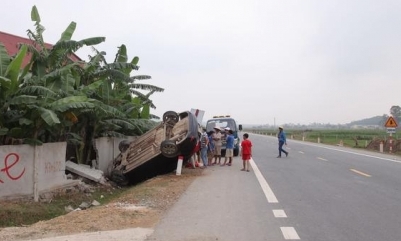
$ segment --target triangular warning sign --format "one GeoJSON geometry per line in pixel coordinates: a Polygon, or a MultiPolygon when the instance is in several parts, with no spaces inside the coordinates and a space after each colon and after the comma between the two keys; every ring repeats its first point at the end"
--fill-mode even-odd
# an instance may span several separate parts
{"type": "Polygon", "coordinates": [[[387,119],[387,120],[385,124],[385,127],[390,128],[396,128],[398,125],[394,118],[391,116],[387,119]]]}

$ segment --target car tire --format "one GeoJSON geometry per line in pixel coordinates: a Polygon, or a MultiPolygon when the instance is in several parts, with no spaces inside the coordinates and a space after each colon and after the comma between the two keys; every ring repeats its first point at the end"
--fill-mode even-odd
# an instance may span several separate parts
{"type": "Polygon", "coordinates": [[[126,151],[129,147],[130,146],[130,142],[127,140],[122,140],[121,142],[120,140],[119,147],[119,151],[122,153],[126,151]]]}
{"type": "Polygon", "coordinates": [[[175,157],[177,156],[179,151],[178,152],[178,147],[174,141],[169,140],[165,140],[164,142],[163,140],[160,146],[160,150],[162,154],[166,157],[172,158],[170,157],[175,157]]]}
{"type": "Polygon", "coordinates": [[[170,121],[174,122],[174,124],[178,122],[179,120],[179,114],[178,116],[177,112],[173,111],[168,111],[163,114],[163,122],[165,123],[170,121]]]}

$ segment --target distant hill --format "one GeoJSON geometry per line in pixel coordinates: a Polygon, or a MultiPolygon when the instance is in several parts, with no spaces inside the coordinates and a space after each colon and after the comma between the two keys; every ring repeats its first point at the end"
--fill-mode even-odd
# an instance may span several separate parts
{"type": "Polygon", "coordinates": [[[356,121],[350,122],[352,123],[346,124],[351,126],[354,125],[383,125],[386,120],[387,119],[383,116],[376,116],[374,117],[368,118],[356,121]]]}
{"type": "MultiPolygon", "coordinates": [[[[309,128],[324,128],[328,129],[335,128],[335,129],[340,128],[350,128],[356,126],[363,126],[373,128],[384,127],[384,123],[385,123],[388,117],[387,115],[384,115],[380,116],[376,116],[359,120],[344,124],[335,124],[325,123],[327,124],[321,123],[314,123],[306,125],[296,124],[283,124],[288,128],[293,128],[297,129],[302,128],[300,129],[309,128]]],[[[250,124],[242,124],[242,125],[244,129],[257,128],[261,128],[272,129],[277,128],[276,126],[267,124],[262,125],[250,124]]]]}

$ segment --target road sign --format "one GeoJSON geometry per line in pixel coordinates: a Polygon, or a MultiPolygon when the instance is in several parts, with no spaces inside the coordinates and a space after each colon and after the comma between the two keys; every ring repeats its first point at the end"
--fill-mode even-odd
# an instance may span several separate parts
{"type": "Polygon", "coordinates": [[[387,133],[390,134],[395,134],[396,133],[396,129],[394,128],[387,128],[387,133]]]}
{"type": "Polygon", "coordinates": [[[201,124],[202,124],[202,122],[205,111],[203,110],[196,109],[192,108],[191,111],[191,113],[193,113],[197,119],[198,123],[201,124]]]}
{"type": "Polygon", "coordinates": [[[398,125],[394,118],[391,116],[387,119],[387,120],[385,124],[385,127],[388,128],[396,128],[398,125]]]}

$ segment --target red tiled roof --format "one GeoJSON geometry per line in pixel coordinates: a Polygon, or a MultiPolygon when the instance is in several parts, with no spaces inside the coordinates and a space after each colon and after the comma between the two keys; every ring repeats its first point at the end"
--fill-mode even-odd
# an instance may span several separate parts
{"type": "MultiPolygon", "coordinates": [[[[10,56],[13,56],[18,53],[19,49],[18,45],[21,43],[29,44],[33,44],[35,42],[29,39],[3,32],[0,31],[0,42],[4,45],[7,52],[10,56]]],[[[26,66],[29,63],[31,55],[29,54],[24,58],[22,66],[26,66]]],[[[76,55],[74,54],[69,57],[73,61],[78,61],[82,60],[76,55]]],[[[46,43],[45,44],[46,48],[51,48],[53,45],[46,43]]]]}

